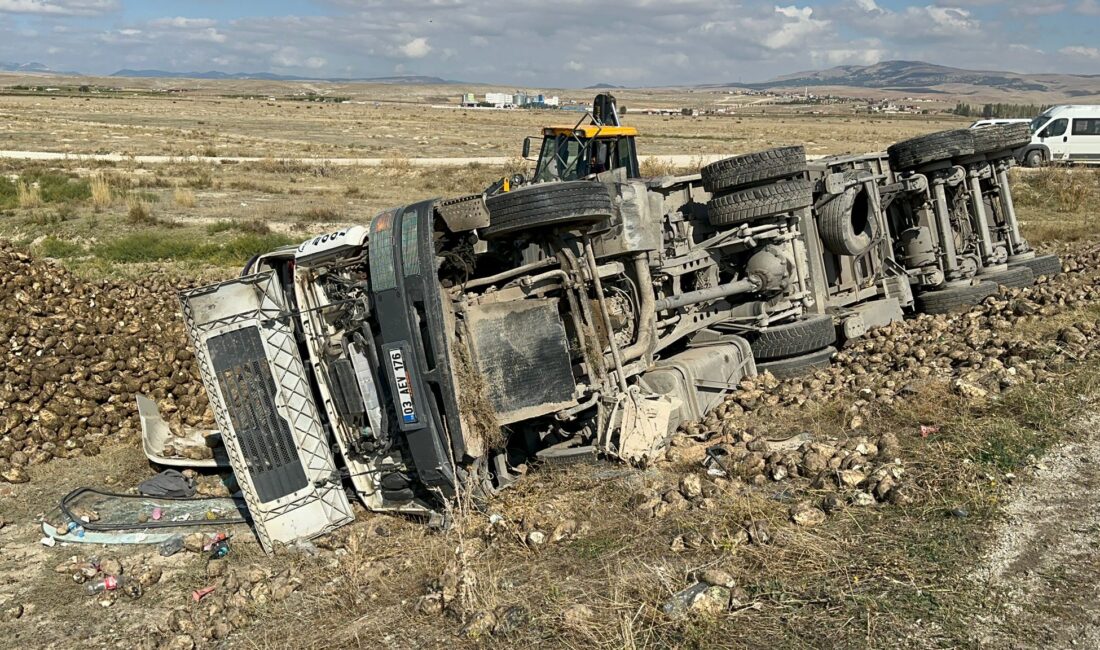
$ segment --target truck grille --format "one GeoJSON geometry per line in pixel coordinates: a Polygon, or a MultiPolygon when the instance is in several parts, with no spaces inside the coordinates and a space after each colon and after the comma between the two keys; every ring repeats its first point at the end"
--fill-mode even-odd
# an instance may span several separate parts
{"type": "Polygon", "coordinates": [[[261,502],[268,502],[293,493],[307,486],[308,482],[288,423],[277,408],[275,384],[259,332],[254,326],[211,337],[207,343],[215,375],[241,450],[261,502]]]}

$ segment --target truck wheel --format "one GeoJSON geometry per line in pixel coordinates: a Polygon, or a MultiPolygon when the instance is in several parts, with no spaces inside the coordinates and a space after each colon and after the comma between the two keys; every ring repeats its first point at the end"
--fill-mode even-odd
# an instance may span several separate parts
{"type": "Polygon", "coordinates": [[[717,193],[740,187],[748,187],[798,175],[807,172],[807,163],[803,146],[789,146],[732,157],[717,161],[703,167],[701,173],[704,188],[711,193],[717,193]]]}
{"type": "Polygon", "coordinates": [[[903,141],[890,146],[887,150],[891,164],[898,170],[909,169],[931,163],[974,154],[974,135],[967,128],[938,132],[903,141]]]}
{"type": "Polygon", "coordinates": [[[1000,141],[1001,149],[1006,150],[1013,150],[1018,149],[1029,144],[1032,140],[1031,132],[1028,124],[1024,123],[1013,123],[1000,126],[1000,141]]]}
{"type": "Polygon", "coordinates": [[[479,232],[483,238],[499,237],[533,229],[581,223],[592,223],[608,217],[613,213],[613,202],[606,186],[596,181],[571,181],[538,184],[490,197],[485,201],[490,214],[490,224],[479,232]]]}
{"type": "Polygon", "coordinates": [[[1019,123],[996,125],[972,130],[975,153],[984,154],[1014,150],[1026,145],[1031,141],[1030,131],[1027,124],[1019,123]]]}
{"type": "Polygon", "coordinates": [[[1037,149],[1027,152],[1024,161],[1025,166],[1031,168],[1037,168],[1042,166],[1045,161],[1045,156],[1041,150],[1037,149]]]}
{"type": "Polygon", "coordinates": [[[997,293],[998,287],[994,282],[982,282],[978,284],[923,292],[916,295],[914,306],[917,311],[929,314],[945,314],[972,306],[979,303],[986,298],[997,293]]]}
{"type": "Polygon", "coordinates": [[[835,347],[830,346],[823,349],[796,357],[756,364],[757,373],[770,372],[778,379],[788,379],[802,375],[816,369],[827,367],[830,363],[832,357],[837,351],[835,347]]]}
{"type": "Polygon", "coordinates": [[[781,181],[771,184],[728,193],[712,199],[708,203],[708,221],[715,226],[730,226],[808,207],[812,204],[812,184],[809,180],[797,179],[798,180],[781,181]]]}
{"type": "Polygon", "coordinates": [[[754,359],[764,361],[799,356],[829,346],[836,342],[836,329],[831,317],[822,315],[813,315],[792,322],[770,327],[757,333],[749,338],[754,359]]]}
{"type": "Polygon", "coordinates": [[[847,189],[843,194],[835,196],[825,204],[819,212],[818,226],[820,235],[825,248],[836,255],[847,256],[861,255],[871,246],[875,237],[875,220],[869,208],[867,192],[865,186],[861,184],[847,189]]]}
{"type": "Polygon", "coordinates": [[[1012,288],[1019,288],[1031,286],[1035,283],[1035,276],[1030,268],[1023,266],[1011,267],[1004,271],[997,273],[980,276],[982,280],[994,283],[1001,286],[1012,288]]]}
{"type": "Polygon", "coordinates": [[[1043,276],[1050,278],[1062,273],[1062,264],[1060,258],[1052,254],[1040,255],[1033,258],[1009,264],[1011,266],[1030,268],[1035,278],[1043,276]]]}

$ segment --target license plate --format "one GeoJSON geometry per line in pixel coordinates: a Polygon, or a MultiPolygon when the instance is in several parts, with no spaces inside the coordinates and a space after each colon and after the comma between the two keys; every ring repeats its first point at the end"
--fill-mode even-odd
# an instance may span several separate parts
{"type": "Polygon", "coordinates": [[[388,351],[395,384],[398,410],[404,424],[414,424],[419,421],[414,404],[409,376],[403,352],[400,348],[393,348],[388,351]]]}

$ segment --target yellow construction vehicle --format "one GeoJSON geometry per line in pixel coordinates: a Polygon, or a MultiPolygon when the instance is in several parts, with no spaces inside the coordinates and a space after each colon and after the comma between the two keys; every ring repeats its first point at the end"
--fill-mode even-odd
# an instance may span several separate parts
{"type": "MultiPolygon", "coordinates": [[[[551,126],[543,129],[543,138],[534,173],[530,182],[564,181],[577,180],[599,173],[616,169],[624,169],[627,178],[638,178],[640,174],[636,144],[637,129],[621,125],[615,99],[611,94],[602,93],[597,95],[593,103],[593,110],[572,126],[551,126]],[[590,124],[582,124],[590,118],[590,124]]],[[[527,137],[523,146],[523,158],[531,158],[532,138],[527,137]]]]}

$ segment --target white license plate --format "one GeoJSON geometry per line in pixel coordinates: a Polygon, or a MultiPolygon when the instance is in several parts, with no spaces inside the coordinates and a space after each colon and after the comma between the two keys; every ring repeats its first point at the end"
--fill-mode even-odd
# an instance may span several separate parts
{"type": "Polygon", "coordinates": [[[388,350],[395,383],[399,414],[405,424],[414,424],[419,422],[414,404],[409,376],[403,352],[399,347],[388,350]]]}

